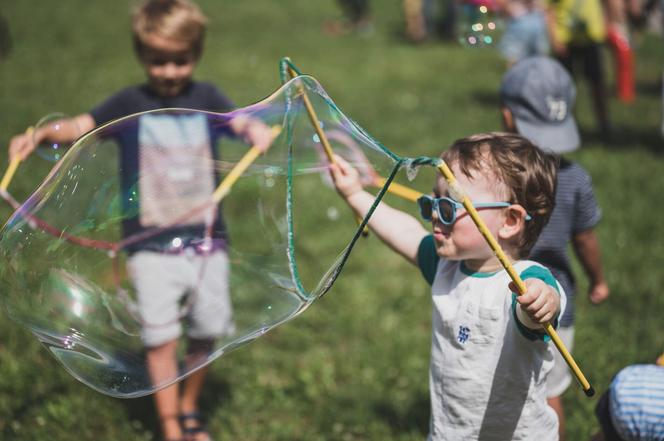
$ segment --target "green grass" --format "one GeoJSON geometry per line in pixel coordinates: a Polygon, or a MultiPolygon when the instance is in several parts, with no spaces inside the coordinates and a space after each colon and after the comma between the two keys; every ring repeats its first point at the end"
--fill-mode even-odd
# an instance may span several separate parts
{"type": "MultiPolygon", "coordinates": [[[[203,408],[216,439],[257,440],[424,440],[428,424],[428,364],[431,314],[429,291],[416,271],[372,238],[360,242],[331,292],[295,320],[215,362],[203,398],[203,408]]],[[[497,89],[504,66],[497,53],[435,42],[413,47],[402,40],[399,2],[374,2],[376,32],[369,39],[356,36],[333,38],[321,33],[322,21],[339,15],[333,1],[302,0],[227,2],[200,1],[211,22],[197,78],[216,82],[241,106],[258,101],[279,86],[278,59],[289,55],[302,70],[317,77],[341,109],[386,146],[401,155],[435,155],[459,136],[500,129],[497,89]]],[[[627,364],[652,361],[664,348],[664,335],[661,331],[664,245],[660,203],[664,189],[663,141],[659,135],[661,116],[660,79],[664,58],[657,36],[641,37],[637,54],[639,98],[632,106],[611,101],[617,141],[604,146],[595,134],[587,87],[580,85],[578,115],[585,140],[583,149],[571,156],[590,171],[604,216],[598,231],[612,297],[601,307],[591,307],[583,293],[587,285],[577,264],[580,282],[575,357],[598,391],[605,390],[613,374],[627,364]]],[[[92,2],[80,0],[35,3],[7,0],[0,13],[9,24],[13,46],[10,56],[0,63],[0,146],[46,114],[57,110],[71,115],[88,110],[115,90],[144,78],[133,54],[128,30],[130,2],[92,2]]],[[[156,440],[156,423],[150,398],[122,401],[100,395],[72,379],[31,336],[4,316],[0,326],[0,438],[8,440],[156,440]]],[[[571,387],[564,396],[568,419],[568,440],[585,440],[598,427],[592,412],[597,399],[586,399],[578,387],[571,387]]],[[[12,191],[19,197],[27,196],[48,169],[44,162],[34,157],[19,173],[12,191]]],[[[310,234],[331,242],[337,239],[313,228],[310,234]]],[[[4,220],[11,212],[3,206],[0,213],[4,220]]],[[[423,191],[430,184],[418,179],[423,191]]]]}

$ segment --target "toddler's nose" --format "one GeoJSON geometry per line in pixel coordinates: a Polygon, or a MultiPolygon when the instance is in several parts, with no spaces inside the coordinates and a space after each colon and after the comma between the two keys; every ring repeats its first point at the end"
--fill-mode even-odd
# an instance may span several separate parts
{"type": "Polygon", "coordinates": [[[175,78],[177,75],[177,65],[173,62],[168,62],[168,63],[164,65],[163,70],[164,77],[171,79],[175,78]]]}

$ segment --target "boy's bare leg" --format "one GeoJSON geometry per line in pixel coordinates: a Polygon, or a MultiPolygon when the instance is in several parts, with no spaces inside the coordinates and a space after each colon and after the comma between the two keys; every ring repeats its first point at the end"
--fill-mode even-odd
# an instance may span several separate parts
{"type": "Polygon", "coordinates": [[[556,413],[558,417],[559,425],[559,441],[565,441],[565,421],[564,412],[561,395],[556,397],[551,397],[547,399],[548,405],[553,408],[556,413]]]}
{"type": "MultiPolygon", "coordinates": [[[[208,365],[201,368],[188,377],[184,383],[184,387],[180,402],[179,409],[182,414],[190,413],[198,410],[198,399],[200,395],[208,369],[208,365]]],[[[188,345],[185,363],[188,371],[192,370],[205,363],[212,349],[213,341],[209,339],[190,339],[188,345]]]]}
{"type": "Polygon", "coordinates": [[[182,414],[186,414],[198,411],[198,401],[208,369],[207,365],[188,377],[185,381],[180,403],[180,411],[182,414]]]}
{"type": "MultiPolygon", "coordinates": [[[[182,438],[182,432],[179,424],[178,415],[178,385],[177,383],[154,393],[154,399],[158,417],[160,421],[162,437],[169,440],[178,440],[182,438]]],[[[147,361],[149,373],[153,383],[158,386],[161,382],[176,378],[177,374],[176,352],[177,344],[177,340],[174,340],[158,347],[150,348],[147,352],[147,361]]]]}
{"type": "MultiPolygon", "coordinates": [[[[185,380],[183,389],[179,404],[180,415],[191,416],[182,420],[184,428],[192,428],[203,427],[203,423],[198,417],[198,402],[208,370],[208,365],[196,371],[185,380]]],[[[193,369],[205,362],[212,348],[212,341],[191,339],[189,343],[188,352],[186,358],[187,369],[193,369]]],[[[209,435],[204,431],[194,435],[193,440],[209,440],[209,435]]]]}

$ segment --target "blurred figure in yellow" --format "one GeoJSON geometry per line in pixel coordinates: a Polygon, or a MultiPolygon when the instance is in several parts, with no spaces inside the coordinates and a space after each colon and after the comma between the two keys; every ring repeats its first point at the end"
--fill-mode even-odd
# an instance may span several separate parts
{"type": "Polygon", "coordinates": [[[574,76],[580,67],[591,91],[598,131],[603,138],[609,138],[612,128],[609,119],[608,102],[606,90],[606,76],[604,70],[601,50],[606,40],[607,33],[603,6],[600,0],[548,0],[547,18],[549,32],[553,54],[566,68],[574,76]]]}

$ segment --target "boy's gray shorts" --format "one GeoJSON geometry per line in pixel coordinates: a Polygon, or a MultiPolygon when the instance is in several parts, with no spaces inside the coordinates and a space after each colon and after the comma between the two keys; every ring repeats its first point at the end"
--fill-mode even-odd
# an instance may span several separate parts
{"type": "MultiPolygon", "coordinates": [[[[546,379],[547,397],[551,398],[561,396],[572,382],[572,374],[567,364],[557,349],[554,349],[554,364],[546,379]]],[[[572,352],[574,337],[574,326],[568,327],[561,327],[557,329],[558,335],[570,353],[572,352]]]]}
{"type": "Polygon", "coordinates": [[[226,252],[222,250],[214,251],[206,255],[197,254],[186,248],[182,253],[174,255],[148,251],[139,251],[129,257],[127,266],[130,278],[133,283],[137,298],[138,309],[143,322],[141,334],[146,346],[155,347],[179,338],[184,332],[188,337],[196,339],[211,339],[232,333],[235,329],[232,317],[232,308],[229,293],[229,264],[226,252]]]}

